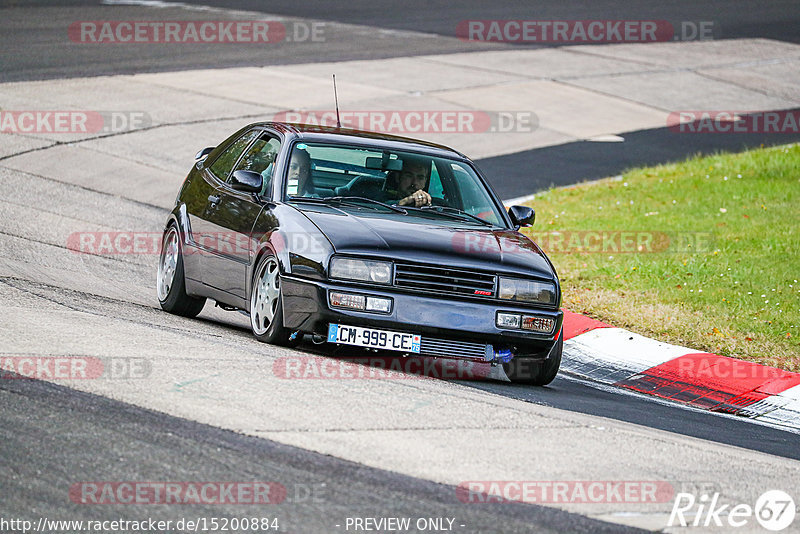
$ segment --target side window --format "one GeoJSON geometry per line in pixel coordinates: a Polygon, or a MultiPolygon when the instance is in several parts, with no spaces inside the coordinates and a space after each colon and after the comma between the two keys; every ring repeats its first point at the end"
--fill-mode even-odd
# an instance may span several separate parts
{"type": "Polygon", "coordinates": [[[239,161],[234,170],[248,170],[261,174],[263,179],[263,186],[260,195],[265,196],[271,189],[271,185],[275,163],[280,147],[280,142],[277,138],[270,137],[265,134],[254,143],[243,157],[239,161]]]}
{"type": "Polygon", "coordinates": [[[226,181],[232,170],[233,166],[250,143],[259,133],[257,130],[251,130],[230,145],[214,162],[209,168],[212,173],[221,181],[226,181]]]}
{"type": "Polygon", "coordinates": [[[241,160],[240,159],[234,170],[249,170],[254,172],[263,173],[276,159],[280,145],[280,140],[264,135],[254,143],[241,160]]]}
{"type": "Polygon", "coordinates": [[[490,198],[487,193],[476,179],[471,178],[470,173],[458,163],[453,163],[451,166],[454,177],[460,189],[462,209],[467,212],[478,217],[494,224],[500,224],[500,220],[492,207],[492,203],[490,198]]]}

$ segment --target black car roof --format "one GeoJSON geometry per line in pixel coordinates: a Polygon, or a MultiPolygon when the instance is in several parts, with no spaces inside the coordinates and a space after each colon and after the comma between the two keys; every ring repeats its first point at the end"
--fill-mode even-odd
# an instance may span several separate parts
{"type": "Polygon", "coordinates": [[[315,141],[324,141],[344,143],[349,142],[356,142],[363,145],[400,150],[420,151],[434,155],[467,159],[465,155],[447,146],[417,139],[369,131],[306,124],[275,122],[265,122],[252,125],[272,128],[278,130],[285,135],[315,141]]]}

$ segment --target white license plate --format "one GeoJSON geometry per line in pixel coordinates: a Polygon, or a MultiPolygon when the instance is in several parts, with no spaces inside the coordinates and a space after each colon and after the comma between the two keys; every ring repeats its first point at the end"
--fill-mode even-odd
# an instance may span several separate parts
{"type": "Polygon", "coordinates": [[[419,353],[421,337],[419,334],[413,334],[336,324],[329,324],[329,328],[327,342],[336,343],[406,352],[419,353]]]}

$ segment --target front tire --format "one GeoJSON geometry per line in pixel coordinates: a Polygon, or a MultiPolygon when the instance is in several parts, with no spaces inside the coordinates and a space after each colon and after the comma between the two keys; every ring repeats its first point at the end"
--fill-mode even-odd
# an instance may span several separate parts
{"type": "Polygon", "coordinates": [[[191,318],[196,317],[204,307],[206,299],[190,296],[186,293],[184,269],[181,244],[178,231],[175,225],[171,224],[164,233],[158,267],[157,280],[157,294],[161,308],[170,313],[191,318]]]}
{"type": "Polygon", "coordinates": [[[274,344],[283,345],[292,345],[291,332],[283,326],[282,298],[280,267],[274,255],[268,254],[260,259],[255,271],[250,299],[250,316],[251,330],[258,341],[274,344]]]}
{"type": "Polygon", "coordinates": [[[552,382],[556,377],[560,367],[563,351],[563,329],[558,339],[551,349],[546,360],[536,362],[522,358],[518,359],[513,359],[509,362],[503,364],[504,370],[509,379],[513,382],[537,386],[544,386],[552,382]]]}

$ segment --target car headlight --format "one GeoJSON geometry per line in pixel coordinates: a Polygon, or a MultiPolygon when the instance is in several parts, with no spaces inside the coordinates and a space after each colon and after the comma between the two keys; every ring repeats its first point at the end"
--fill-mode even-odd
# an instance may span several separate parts
{"type": "Polygon", "coordinates": [[[498,295],[500,299],[515,300],[515,301],[539,303],[551,305],[556,305],[556,288],[554,283],[500,277],[499,282],[499,290],[498,295]]]}
{"type": "Polygon", "coordinates": [[[392,262],[336,257],[334,257],[331,261],[329,273],[331,278],[362,281],[385,284],[391,283],[392,267],[392,262]]]}

